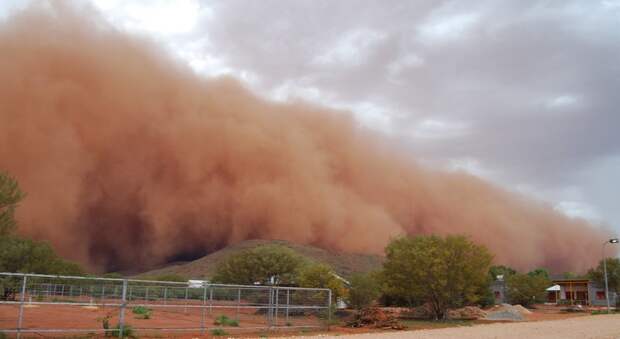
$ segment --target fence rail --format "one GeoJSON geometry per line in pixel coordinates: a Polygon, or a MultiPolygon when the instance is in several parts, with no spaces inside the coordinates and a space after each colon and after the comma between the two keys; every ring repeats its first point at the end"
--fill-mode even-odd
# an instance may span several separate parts
{"type": "Polygon", "coordinates": [[[19,338],[22,333],[103,333],[123,337],[131,331],[143,332],[182,331],[205,333],[212,330],[249,331],[326,327],[330,322],[331,294],[330,289],[269,286],[237,285],[143,280],[12,273],[0,273],[0,332],[13,333],[19,338]]]}

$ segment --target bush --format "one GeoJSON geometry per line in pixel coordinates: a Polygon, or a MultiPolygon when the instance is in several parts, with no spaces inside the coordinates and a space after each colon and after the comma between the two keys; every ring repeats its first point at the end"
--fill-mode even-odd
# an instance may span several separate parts
{"type": "Polygon", "coordinates": [[[386,257],[382,278],[386,292],[390,295],[414,302],[424,302],[428,303],[436,319],[444,319],[447,309],[478,303],[481,298],[481,291],[488,286],[488,273],[492,257],[486,248],[473,243],[463,236],[448,236],[444,238],[436,236],[417,236],[400,238],[392,241],[386,248],[386,257]]]}
{"type": "Polygon", "coordinates": [[[344,296],[346,292],[342,280],[339,279],[328,265],[322,264],[317,264],[313,263],[305,266],[300,271],[298,281],[299,286],[310,288],[329,288],[332,292],[332,301],[335,301],[339,298],[344,296]]]}
{"type": "Polygon", "coordinates": [[[136,318],[146,319],[150,319],[152,312],[152,310],[146,307],[142,306],[136,306],[135,308],[134,306],[131,312],[139,316],[136,318]]]}
{"type": "Polygon", "coordinates": [[[511,303],[526,306],[536,303],[543,302],[546,298],[546,288],[552,283],[543,274],[537,275],[520,274],[518,273],[509,277],[506,282],[507,292],[507,296],[511,303]]]}
{"type": "Polygon", "coordinates": [[[234,319],[231,319],[225,315],[219,315],[214,322],[215,325],[217,325],[229,327],[238,327],[239,325],[238,321],[234,319]]]}
{"type": "Polygon", "coordinates": [[[228,334],[224,329],[219,328],[215,328],[210,331],[213,336],[224,336],[228,334]]]}
{"type": "MultiPolygon", "coordinates": [[[[137,336],[131,325],[125,324],[123,327],[122,333],[122,337],[125,338],[137,338],[137,336]]],[[[114,336],[119,337],[121,336],[120,325],[121,324],[117,324],[115,327],[116,331],[113,334],[114,336]]]]}
{"type": "Polygon", "coordinates": [[[266,285],[288,285],[293,284],[299,270],[302,266],[304,262],[303,258],[288,247],[277,245],[262,245],[254,248],[245,250],[231,255],[218,265],[212,280],[219,283],[226,283],[252,285],[257,282],[266,285]]]}
{"type": "Polygon", "coordinates": [[[347,300],[349,306],[357,310],[365,308],[371,305],[380,295],[380,286],[374,277],[369,274],[363,274],[359,273],[352,276],[350,280],[350,287],[347,300]]]}

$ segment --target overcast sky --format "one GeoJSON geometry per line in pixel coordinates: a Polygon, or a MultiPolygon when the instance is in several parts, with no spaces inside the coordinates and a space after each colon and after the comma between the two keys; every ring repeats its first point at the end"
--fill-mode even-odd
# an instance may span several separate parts
{"type": "MultiPolygon", "coordinates": [[[[385,134],[412,156],[432,166],[465,170],[514,190],[548,202],[569,215],[583,217],[620,228],[620,81],[620,0],[501,1],[361,1],[325,0],[291,1],[107,0],[92,0],[93,5],[119,28],[154,39],[204,76],[233,75],[259,93],[276,100],[300,99],[354,111],[360,123],[385,134]]],[[[5,17],[26,1],[4,0],[0,6],[0,17],[5,17]]]]}

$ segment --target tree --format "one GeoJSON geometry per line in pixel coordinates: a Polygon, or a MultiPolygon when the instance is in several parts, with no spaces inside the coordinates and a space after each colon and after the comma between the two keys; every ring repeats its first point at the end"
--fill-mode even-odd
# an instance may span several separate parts
{"type": "Polygon", "coordinates": [[[522,274],[518,273],[508,277],[506,281],[507,295],[511,304],[520,304],[524,306],[542,302],[546,299],[546,289],[551,285],[551,281],[543,274],[522,274]]]}
{"type": "Polygon", "coordinates": [[[8,235],[14,231],[16,227],[16,222],[14,216],[15,210],[19,202],[23,199],[24,195],[15,179],[5,172],[0,171],[0,236],[4,236],[8,235]]]}
{"type": "Polygon", "coordinates": [[[529,272],[528,275],[533,277],[534,276],[541,276],[548,280],[550,280],[550,275],[547,269],[543,268],[538,268],[529,272]]]}
{"type": "Polygon", "coordinates": [[[14,217],[14,213],[19,202],[26,196],[21,190],[16,180],[5,172],[0,171],[0,271],[48,274],[81,275],[83,273],[81,269],[77,264],[66,261],[61,258],[56,254],[48,243],[35,241],[22,238],[14,234],[17,227],[17,223],[14,217]]]}
{"type": "Polygon", "coordinates": [[[494,266],[491,266],[489,270],[489,274],[492,280],[493,281],[497,279],[497,276],[503,276],[504,279],[511,275],[513,275],[517,273],[517,271],[510,267],[502,265],[498,265],[494,266]]]}
{"type": "Polygon", "coordinates": [[[7,236],[0,239],[0,271],[9,272],[16,272],[46,274],[73,275],[82,275],[83,271],[77,264],[64,260],[57,256],[49,244],[45,242],[39,242],[28,239],[24,239],[13,236],[7,236]]]}
{"type": "Polygon", "coordinates": [[[328,265],[313,263],[304,266],[300,271],[297,281],[300,287],[321,288],[326,288],[331,289],[333,302],[339,298],[345,296],[345,290],[343,282],[333,271],[328,265]]]}
{"type": "Polygon", "coordinates": [[[463,236],[448,236],[444,238],[436,236],[418,236],[414,237],[405,237],[394,240],[386,247],[386,260],[384,264],[383,279],[390,294],[407,299],[412,304],[422,301],[429,304],[436,319],[443,319],[448,308],[457,307],[478,302],[481,297],[480,293],[488,284],[488,272],[492,257],[485,247],[473,243],[463,236]]]}
{"type": "MultiPolygon", "coordinates": [[[[616,258],[606,258],[606,263],[608,283],[609,289],[616,291],[620,291],[620,259],[616,258]]],[[[587,274],[589,278],[593,280],[601,286],[604,286],[604,269],[603,262],[604,261],[600,260],[597,267],[590,269],[587,274]]]]}
{"type": "Polygon", "coordinates": [[[212,279],[215,282],[241,284],[252,284],[256,283],[268,285],[290,285],[295,283],[295,279],[299,270],[304,263],[304,259],[289,248],[278,245],[262,245],[254,248],[245,250],[231,255],[218,265],[215,273],[212,279]]]}
{"type": "Polygon", "coordinates": [[[379,297],[381,292],[380,285],[375,276],[368,273],[357,273],[352,276],[350,280],[350,286],[347,301],[352,308],[359,310],[370,306],[379,297]]]}

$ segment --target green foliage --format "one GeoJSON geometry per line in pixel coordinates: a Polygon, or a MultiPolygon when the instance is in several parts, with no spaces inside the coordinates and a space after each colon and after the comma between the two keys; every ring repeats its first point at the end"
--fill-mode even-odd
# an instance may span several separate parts
{"type": "Polygon", "coordinates": [[[215,325],[231,327],[238,327],[239,325],[238,321],[230,318],[225,315],[220,315],[215,319],[214,323],[215,325]]]}
{"type": "Polygon", "coordinates": [[[110,273],[106,273],[101,277],[115,279],[121,279],[125,277],[120,273],[116,272],[108,272],[110,273]]]}
{"type": "Polygon", "coordinates": [[[0,332],[0,339],[5,339],[9,337],[3,332],[0,332]]]}
{"type": "Polygon", "coordinates": [[[224,336],[228,334],[224,329],[219,328],[215,328],[210,331],[213,336],[224,336]]]}
{"type": "MultiPolygon", "coordinates": [[[[620,259],[616,258],[606,258],[608,285],[611,290],[620,291],[620,259]]],[[[587,274],[589,278],[604,287],[604,272],[603,261],[601,260],[595,268],[589,270],[587,274]]]]}
{"type": "Polygon", "coordinates": [[[369,273],[364,274],[362,273],[357,273],[352,276],[350,280],[350,286],[347,300],[349,305],[353,308],[359,310],[371,306],[374,301],[380,296],[380,285],[375,276],[369,273]]]}
{"type": "Polygon", "coordinates": [[[137,336],[131,325],[125,324],[122,331],[120,329],[120,323],[115,326],[116,331],[114,333],[113,331],[113,336],[120,337],[121,337],[121,331],[122,333],[122,337],[125,338],[137,338],[137,336]]]}
{"type": "Polygon", "coordinates": [[[534,270],[533,270],[528,273],[528,275],[533,277],[536,276],[540,276],[548,280],[550,280],[550,275],[547,269],[543,268],[538,268],[534,270]]]}
{"type": "Polygon", "coordinates": [[[0,238],[0,271],[48,274],[75,275],[82,275],[83,271],[77,264],[66,261],[57,256],[49,244],[45,242],[39,242],[14,236],[5,236],[0,238]]]}
{"type": "Polygon", "coordinates": [[[25,195],[20,189],[17,181],[6,172],[0,171],[0,236],[5,236],[11,234],[17,226],[14,216],[15,210],[19,202],[23,199],[25,195]]]}
{"type": "Polygon", "coordinates": [[[491,281],[489,279],[489,284],[486,284],[482,286],[478,293],[480,297],[477,303],[480,306],[484,308],[487,307],[495,305],[495,297],[490,287],[490,283],[491,281]]]}
{"type": "Polygon", "coordinates": [[[489,275],[492,281],[496,280],[498,275],[503,275],[504,279],[505,279],[509,276],[516,274],[517,272],[516,270],[510,267],[502,265],[494,265],[496,266],[491,266],[489,269],[489,275]]]}
{"type": "Polygon", "coordinates": [[[299,270],[303,265],[304,259],[292,250],[286,247],[277,245],[263,245],[231,255],[219,264],[213,277],[213,282],[240,284],[251,284],[258,283],[267,285],[272,283],[275,285],[290,285],[295,283],[295,279],[299,270]]]}
{"type": "Polygon", "coordinates": [[[542,274],[533,275],[516,273],[516,274],[508,277],[506,281],[507,295],[510,303],[526,306],[536,303],[543,302],[546,298],[546,289],[551,285],[551,281],[542,274]]]}
{"type": "Polygon", "coordinates": [[[19,203],[25,196],[20,189],[16,180],[4,172],[0,172],[0,271],[48,274],[79,275],[84,273],[77,264],[66,261],[57,256],[49,244],[22,238],[14,234],[17,225],[14,215],[15,209],[19,203]]]}
{"type": "Polygon", "coordinates": [[[142,306],[137,306],[132,308],[132,313],[133,313],[139,316],[135,318],[147,319],[151,319],[150,318],[152,314],[152,310],[146,307],[142,306]]]}
{"type": "Polygon", "coordinates": [[[342,280],[337,277],[333,271],[328,265],[312,263],[305,266],[300,270],[297,280],[299,286],[313,288],[327,288],[332,290],[332,298],[334,302],[339,298],[345,295],[346,291],[342,280]]]}
{"type": "Polygon", "coordinates": [[[384,264],[383,280],[386,288],[390,294],[408,300],[412,305],[416,302],[428,302],[436,319],[444,319],[448,308],[477,303],[481,298],[480,291],[488,285],[488,272],[492,257],[486,248],[473,243],[463,236],[448,236],[444,238],[436,236],[418,236],[414,237],[405,237],[394,240],[386,247],[386,260],[384,264]]]}

